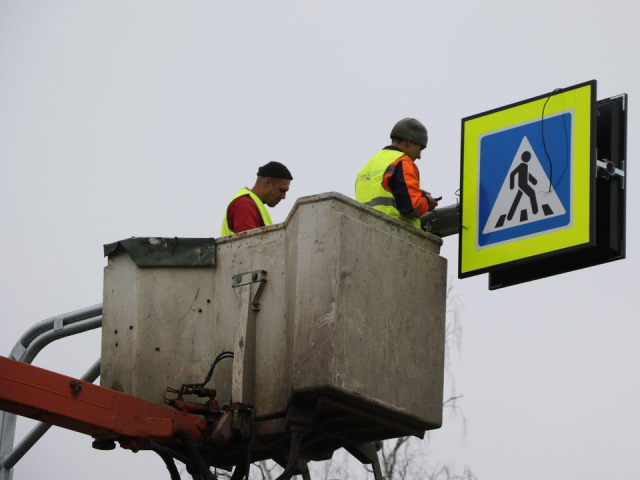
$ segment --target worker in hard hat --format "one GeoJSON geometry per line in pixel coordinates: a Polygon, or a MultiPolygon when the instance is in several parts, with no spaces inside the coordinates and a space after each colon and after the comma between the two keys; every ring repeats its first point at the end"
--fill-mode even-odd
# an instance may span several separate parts
{"type": "Polygon", "coordinates": [[[426,148],[428,139],[427,130],[423,124],[414,118],[405,118],[396,123],[391,132],[391,145],[386,147],[372,158],[357,175],[356,182],[356,200],[377,210],[399,219],[417,228],[421,228],[420,217],[429,211],[434,210],[442,197],[435,198],[420,188],[419,170],[414,161],[421,158],[422,151],[426,148]]]}
{"type": "Polygon", "coordinates": [[[293,178],[287,167],[278,162],[272,161],[259,168],[256,181],[252,189],[242,188],[233,198],[227,208],[223,222],[221,235],[226,236],[273,224],[266,206],[275,207],[280,201],[285,199],[293,178]]]}

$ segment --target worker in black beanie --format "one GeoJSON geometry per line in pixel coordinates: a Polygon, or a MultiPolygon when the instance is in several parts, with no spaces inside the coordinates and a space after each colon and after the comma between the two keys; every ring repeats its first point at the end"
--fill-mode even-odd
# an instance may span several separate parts
{"type": "Polygon", "coordinates": [[[252,189],[243,188],[236,194],[228,206],[222,225],[222,236],[230,235],[272,224],[270,216],[265,206],[274,207],[285,198],[293,178],[287,167],[278,162],[272,161],[258,168],[256,181],[252,189]]]}

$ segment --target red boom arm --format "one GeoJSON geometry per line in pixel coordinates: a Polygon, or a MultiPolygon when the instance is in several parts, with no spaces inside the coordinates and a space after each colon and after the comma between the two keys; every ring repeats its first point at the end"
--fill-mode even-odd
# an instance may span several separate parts
{"type": "Polygon", "coordinates": [[[89,435],[97,438],[112,439],[123,437],[159,441],[165,443],[179,443],[175,436],[180,427],[193,438],[198,438],[207,424],[203,418],[150,402],[122,393],[0,356],[0,409],[89,435]]]}

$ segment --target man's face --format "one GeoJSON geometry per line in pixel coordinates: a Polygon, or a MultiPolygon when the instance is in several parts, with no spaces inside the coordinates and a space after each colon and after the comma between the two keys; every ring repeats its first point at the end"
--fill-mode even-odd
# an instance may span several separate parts
{"type": "Polygon", "coordinates": [[[421,152],[427,147],[422,147],[422,146],[409,141],[404,141],[405,145],[404,152],[411,160],[415,161],[421,158],[421,152]]]}
{"type": "Polygon", "coordinates": [[[282,200],[284,200],[289,189],[290,183],[291,181],[287,179],[279,179],[267,178],[267,184],[268,186],[265,197],[266,195],[265,203],[270,207],[274,207],[282,200]]]}

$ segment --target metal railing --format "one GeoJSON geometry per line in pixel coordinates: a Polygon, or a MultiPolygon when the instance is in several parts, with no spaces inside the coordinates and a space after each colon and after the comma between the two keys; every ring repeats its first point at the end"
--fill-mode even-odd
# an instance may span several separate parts
{"type": "MultiPolygon", "coordinates": [[[[10,353],[9,358],[26,363],[31,364],[40,351],[46,346],[56,340],[101,327],[102,323],[102,303],[44,320],[34,325],[22,335],[10,353]]],[[[52,425],[40,422],[27,434],[14,449],[14,444],[16,425],[16,414],[0,411],[0,480],[11,480],[14,466],[47,431],[52,425]]],[[[96,380],[100,374],[100,358],[93,365],[80,379],[92,382],[96,380]]]]}

